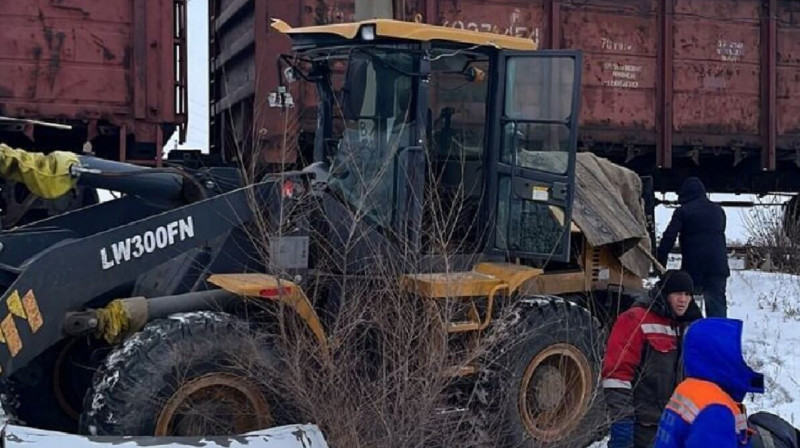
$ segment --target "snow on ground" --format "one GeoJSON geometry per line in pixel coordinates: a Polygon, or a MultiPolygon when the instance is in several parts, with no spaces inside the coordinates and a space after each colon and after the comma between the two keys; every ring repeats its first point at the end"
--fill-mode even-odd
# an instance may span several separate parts
{"type": "MultiPolygon", "coordinates": [[[[776,414],[800,428],[800,276],[766,272],[733,270],[728,281],[727,293],[728,301],[728,317],[742,320],[744,324],[743,345],[744,356],[750,366],[765,375],[765,393],[757,395],[749,394],[744,401],[749,415],[763,410],[776,414]]],[[[607,439],[594,444],[591,448],[606,448],[607,439]]]]}
{"type": "Polygon", "coordinates": [[[294,424],[256,431],[235,437],[184,437],[174,438],[155,444],[148,438],[135,438],[114,436],[88,439],[86,437],[16,426],[5,427],[4,448],[48,448],[56,446],[60,448],[140,448],[146,446],[161,448],[183,448],[187,447],[206,448],[246,448],[250,447],[267,448],[329,448],[321,430],[314,424],[294,424]]]}
{"type": "Polygon", "coordinates": [[[765,394],[755,395],[749,394],[745,401],[749,414],[762,410],[776,413],[794,425],[800,427],[800,277],[783,274],[748,271],[734,271],[728,283],[729,317],[740,319],[744,322],[743,349],[748,364],[765,375],[765,394]]]}

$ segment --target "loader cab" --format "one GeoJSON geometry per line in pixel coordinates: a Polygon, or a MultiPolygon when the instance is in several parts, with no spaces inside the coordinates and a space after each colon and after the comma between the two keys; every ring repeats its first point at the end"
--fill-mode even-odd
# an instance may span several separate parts
{"type": "Polygon", "coordinates": [[[328,187],[392,241],[402,241],[424,254],[469,252],[507,259],[525,260],[526,264],[568,260],[577,139],[581,54],[576,51],[537,51],[532,40],[389,20],[374,20],[356,23],[293,29],[278,20],[272,26],[292,38],[294,55],[282,57],[282,70],[292,78],[314,82],[318,99],[318,126],[315,137],[314,160],[328,166],[328,187]]]}

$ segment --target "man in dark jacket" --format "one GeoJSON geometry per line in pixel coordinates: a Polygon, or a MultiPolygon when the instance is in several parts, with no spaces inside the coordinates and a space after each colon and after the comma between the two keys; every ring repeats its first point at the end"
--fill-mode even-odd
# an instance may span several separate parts
{"type": "Polygon", "coordinates": [[[679,193],[680,207],[675,210],[662,238],[657,251],[657,260],[666,267],[669,252],[673,248],[676,238],[680,234],[679,241],[682,258],[681,268],[690,274],[696,288],[702,292],[706,305],[706,317],[727,317],[726,289],[727,279],[730,275],[727,258],[725,237],[726,217],[724,210],[706,197],[705,187],[697,177],[689,177],[683,184],[679,193]]]}
{"type": "Polygon", "coordinates": [[[619,316],[615,322],[608,340],[602,371],[602,385],[611,424],[608,448],[645,448],[650,446],[655,436],[660,417],[674,389],[681,380],[681,342],[684,326],[702,316],[692,297],[693,284],[690,276],[682,271],[671,270],[666,272],[651,291],[649,300],[640,301],[619,316]]]}

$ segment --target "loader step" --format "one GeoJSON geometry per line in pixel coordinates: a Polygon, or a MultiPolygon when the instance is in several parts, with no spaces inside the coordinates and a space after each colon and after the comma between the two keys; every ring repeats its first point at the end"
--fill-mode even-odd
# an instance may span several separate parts
{"type": "Polygon", "coordinates": [[[404,277],[406,290],[410,291],[427,298],[444,298],[489,296],[499,287],[505,284],[502,280],[494,276],[473,271],[463,272],[410,274],[404,277]]]}

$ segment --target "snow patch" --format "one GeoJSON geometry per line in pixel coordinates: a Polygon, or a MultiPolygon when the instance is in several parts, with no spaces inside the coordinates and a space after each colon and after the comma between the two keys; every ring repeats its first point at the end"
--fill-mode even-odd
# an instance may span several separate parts
{"type": "Polygon", "coordinates": [[[800,428],[800,277],[786,274],[746,271],[733,271],[728,283],[729,316],[744,321],[743,352],[748,364],[765,376],[765,394],[748,394],[745,403],[750,414],[760,411],[768,411],[779,415],[795,426],[800,428]]]}
{"type": "Polygon", "coordinates": [[[217,312],[207,311],[194,311],[196,312],[179,313],[170,315],[168,319],[178,321],[182,323],[190,323],[194,321],[201,320],[211,320],[219,322],[223,320],[223,314],[217,312]]]}
{"type": "Polygon", "coordinates": [[[120,373],[119,369],[115,369],[112,374],[105,377],[95,388],[95,393],[92,402],[90,413],[94,413],[102,409],[105,405],[103,392],[112,387],[118,382],[120,373]]]}
{"type": "Polygon", "coordinates": [[[141,333],[137,333],[126,340],[120,348],[118,348],[111,353],[106,360],[106,367],[110,369],[127,357],[138,347],[142,345],[146,342],[146,339],[141,336],[141,333]]]}
{"type": "Polygon", "coordinates": [[[521,304],[522,303],[533,305],[549,306],[551,303],[551,299],[537,298],[525,298],[520,300],[521,304]]]}
{"type": "Polygon", "coordinates": [[[109,437],[104,440],[92,439],[80,436],[13,425],[4,428],[3,441],[5,448],[47,448],[55,446],[61,448],[140,448],[146,446],[154,446],[158,448],[184,448],[188,447],[207,448],[246,448],[250,447],[271,448],[328,448],[324,435],[318,426],[310,424],[295,424],[254,431],[240,436],[230,437],[197,437],[175,438],[154,445],[152,438],[142,437],[109,437]]]}

